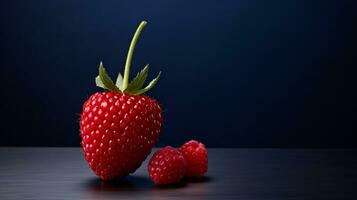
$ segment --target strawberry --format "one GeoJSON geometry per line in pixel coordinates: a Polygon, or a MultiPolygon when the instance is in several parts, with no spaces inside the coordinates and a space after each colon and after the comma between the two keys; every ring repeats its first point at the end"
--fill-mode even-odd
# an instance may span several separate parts
{"type": "Polygon", "coordinates": [[[181,153],[174,149],[170,146],[167,146],[161,150],[158,150],[152,157],[148,165],[148,169],[149,175],[151,179],[156,185],[160,185],[174,183],[179,182],[182,178],[186,168],[186,162],[184,158],[181,153]]]}
{"type": "Polygon", "coordinates": [[[125,67],[124,77],[119,73],[115,85],[108,75],[102,63],[100,63],[99,70],[99,74],[96,78],[96,85],[110,91],[102,92],[98,92],[92,95],[85,101],[80,118],[80,132],[82,149],[90,168],[103,180],[107,180],[128,175],[129,173],[133,173],[142,163],[150,153],[152,148],[158,140],[162,123],[162,110],[158,102],[144,94],[152,88],[158,81],[160,74],[154,79],[144,88],[142,88],[147,77],[148,73],[148,65],[138,73],[136,77],[129,83],[129,75],[131,60],[136,42],[142,30],[145,26],[147,22],[143,21],[139,26],[134,36],[129,49],[125,67]]]}
{"type": "Polygon", "coordinates": [[[187,164],[186,171],[184,175],[187,177],[198,177],[202,176],[207,172],[208,166],[207,149],[206,151],[205,145],[195,140],[190,140],[181,146],[178,150],[183,155],[185,159],[187,164]]]}

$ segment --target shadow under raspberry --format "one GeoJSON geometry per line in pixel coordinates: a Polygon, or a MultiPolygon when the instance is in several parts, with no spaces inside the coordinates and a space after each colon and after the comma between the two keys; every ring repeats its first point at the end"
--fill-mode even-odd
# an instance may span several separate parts
{"type": "Polygon", "coordinates": [[[200,183],[211,182],[213,180],[212,177],[204,176],[200,177],[186,177],[182,180],[185,182],[190,183],[200,183]]]}

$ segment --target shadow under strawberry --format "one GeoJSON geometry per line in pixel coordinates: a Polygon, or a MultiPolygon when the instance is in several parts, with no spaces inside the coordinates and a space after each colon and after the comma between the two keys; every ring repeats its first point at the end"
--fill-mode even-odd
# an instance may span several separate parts
{"type": "Polygon", "coordinates": [[[92,191],[99,192],[105,192],[126,191],[130,191],[135,192],[149,189],[152,187],[152,183],[147,177],[139,176],[128,176],[126,177],[120,178],[108,181],[103,181],[99,178],[95,177],[90,179],[85,182],[84,186],[88,189],[92,191]]]}
{"type": "Polygon", "coordinates": [[[131,175],[129,176],[108,181],[103,181],[99,178],[96,177],[86,180],[83,186],[93,192],[134,192],[152,190],[156,190],[175,189],[182,188],[187,186],[187,182],[183,181],[176,183],[164,185],[154,185],[151,180],[147,177],[141,176],[135,176],[131,175]]]}

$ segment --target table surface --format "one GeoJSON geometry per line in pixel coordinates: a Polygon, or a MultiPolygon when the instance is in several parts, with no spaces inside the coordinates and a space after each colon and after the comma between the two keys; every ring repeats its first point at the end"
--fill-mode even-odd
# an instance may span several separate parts
{"type": "Polygon", "coordinates": [[[133,174],[120,180],[110,183],[102,182],[91,172],[83,158],[80,148],[7,148],[1,147],[0,152],[0,199],[34,199],[38,200],[65,199],[177,199],[185,198],[192,199],[249,199],[253,200],[262,199],[340,199],[357,199],[357,150],[301,149],[209,149],[209,170],[206,177],[198,180],[186,180],[179,184],[166,187],[157,187],[152,184],[146,171],[147,161],[133,174]]]}

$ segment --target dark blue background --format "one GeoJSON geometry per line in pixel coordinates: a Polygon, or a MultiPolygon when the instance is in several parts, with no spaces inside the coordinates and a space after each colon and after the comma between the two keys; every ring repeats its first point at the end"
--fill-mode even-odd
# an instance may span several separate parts
{"type": "Polygon", "coordinates": [[[176,146],[191,138],[199,139],[211,147],[356,147],[357,119],[356,104],[357,100],[356,87],[356,7],[354,1],[293,0],[289,1],[241,0],[168,1],[162,0],[140,1],[108,1],[66,0],[58,1],[36,0],[19,1],[7,0],[0,3],[0,45],[1,86],[0,145],[15,146],[76,146],[80,144],[78,120],[82,104],[94,91],[99,91],[94,82],[99,62],[103,61],[112,77],[123,68],[127,51],[132,36],[139,22],[144,19],[150,22],[140,38],[134,57],[132,75],[147,63],[151,65],[151,77],[162,71],[162,78],[149,95],[159,100],[165,110],[164,117],[164,127],[159,144],[176,146]]]}

